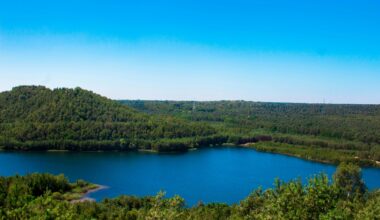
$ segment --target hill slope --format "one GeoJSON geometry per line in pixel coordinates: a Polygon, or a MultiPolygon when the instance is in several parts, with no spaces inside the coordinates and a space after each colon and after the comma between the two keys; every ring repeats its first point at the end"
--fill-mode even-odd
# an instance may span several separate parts
{"type": "Polygon", "coordinates": [[[47,149],[84,150],[122,150],[142,148],[162,151],[167,150],[185,150],[190,147],[202,144],[207,140],[215,138],[216,130],[202,123],[194,123],[166,116],[150,116],[132,109],[119,103],[80,88],[72,89],[58,89],[52,90],[39,86],[20,86],[9,91],[0,93],[0,145],[6,149],[42,150],[47,149]]]}

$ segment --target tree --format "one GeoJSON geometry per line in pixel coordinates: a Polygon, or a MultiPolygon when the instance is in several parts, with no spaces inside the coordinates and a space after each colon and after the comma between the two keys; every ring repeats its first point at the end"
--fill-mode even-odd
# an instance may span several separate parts
{"type": "Polygon", "coordinates": [[[347,163],[343,162],[338,167],[334,175],[334,183],[341,191],[343,196],[349,198],[353,198],[357,196],[361,196],[365,193],[366,189],[366,187],[362,179],[361,171],[360,167],[351,163],[347,163]]]}

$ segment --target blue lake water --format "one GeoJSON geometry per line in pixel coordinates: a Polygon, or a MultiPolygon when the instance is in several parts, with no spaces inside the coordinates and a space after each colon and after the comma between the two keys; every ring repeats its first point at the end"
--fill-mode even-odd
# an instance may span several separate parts
{"type": "MultiPolygon", "coordinates": [[[[147,195],[154,195],[161,190],[166,191],[168,197],[177,194],[183,197],[188,205],[193,205],[200,201],[207,203],[212,202],[236,203],[245,198],[251,191],[260,186],[264,188],[272,187],[275,177],[286,181],[297,178],[305,179],[323,171],[330,176],[335,172],[335,166],[318,163],[282,155],[258,152],[252,149],[242,148],[220,147],[222,148],[208,148],[184,153],[168,154],[160,154],[129,152],[22,152],[0,152],[0,176],[6,176],[36,172],[47,172],[55,174],[64,173],[71,181],[82,179],[110,187],[93,193],[89,196],[97,200],[109,197],[115,197],[122,194],[142,196],[147,195]]],[[[380,169],[372,168],[363,168],[363,178],[370,189],[380,188],[380,169]]]]}

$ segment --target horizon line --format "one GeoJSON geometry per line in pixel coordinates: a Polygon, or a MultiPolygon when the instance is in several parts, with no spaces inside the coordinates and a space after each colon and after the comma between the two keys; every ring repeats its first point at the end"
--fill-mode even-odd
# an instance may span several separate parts
{"type": "Polygon", "coordinates": [[[17,86],[12,86],[12,88],[7,90],[7,89],[0,91],[0,93],[12,91],[14,88],[23,87],[43,87],[50,90],[63,89],[74,89],[78,88],[84,90],[89,91],[93,93],[114,101],[149,101],[154,102],[152,101],[163,102],[218,102],[243,102],[262,103],[266,103],[289,104],[295,104],[318,105],[358,105],[365,106],[363,105],[374,106],[379,106],[380,103],[351,103],[317,102],[302,102],[280,101],[266,101],[258,100],[236,99],[218,99],[202,100],[198,100],[188,99],[190,100],[182,99],[153,99],[135,98],[129,99],[131,98],[111,98],[102,94],[89,89],[84,88],[80,86],[68,87],[51,87],[44,85],[19,85],[17,86]]]}

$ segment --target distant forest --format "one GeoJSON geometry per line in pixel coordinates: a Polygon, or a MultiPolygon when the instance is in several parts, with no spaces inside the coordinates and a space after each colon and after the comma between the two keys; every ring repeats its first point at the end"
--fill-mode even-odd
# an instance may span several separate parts
{"type": "Polygon", "coordinates": [[[354,105],[332,104],[306,104],[253,102],[241,101],[215,101],[205,102],[183,101],[157,101],[123,100],[119,102],[138,110],[153,115],[172,116],[192,122],[201,122],[211,126],[217,130],[219,134],[228,136],[227,143],[240,144],[259,142],[250,146],[260,150],[294,155],[309,159],[338,163],[343,160],[356,160],[363,164],[375,164],[375,161],[380,161],[380,105],[354,105]]]}
{"type": "Polygon", "coordinates": [[[291,104],[287,103],[270,103],[235,101],[200,102],[172,101],[147,101],[131,100],[115,101],[80,88],[70,89],[62,88],[51,90],[41,86],[20,86],[0,94],[0,148],[6,150],[48,150],[101,151],[149,150],[158,152],[183,151],[194,148],[225,145],[239,145],[253,148],[257,150],[286,154],[323,162],[336,163],[346,161],[371,166],[379,166],[380,156],[380,105],[291,104]]]}

